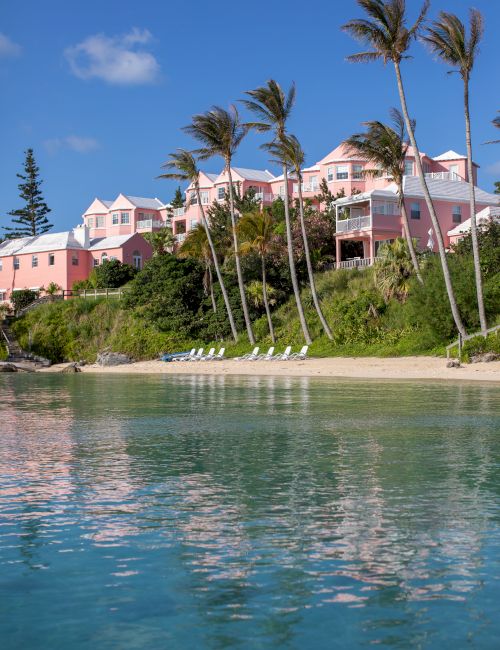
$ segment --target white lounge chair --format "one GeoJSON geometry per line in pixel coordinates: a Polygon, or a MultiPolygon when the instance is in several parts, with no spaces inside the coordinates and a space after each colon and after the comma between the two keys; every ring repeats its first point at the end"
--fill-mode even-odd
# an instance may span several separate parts
{"type": "Polygon", "coordinates": [[[213,346],[211,349],[210,347],[208,354],[199,358],[200,361],[208,361],[212,360],[215,356],[215,349],[213,346]]]}
{"type": "Polygon", "coordinates": [[[259,347],[255,347],[251,353],[248,353],[240,357],[235,358],[236,361],[251,360],[255,360],[257,357],[259,353],[259,347]]]}
{"type": "Polygon", "coordinates": [[[287,346],[284,352],[273,356],[270,360],[280,360],[278,361],[288,360],[290,357],[291,350],[291,346],[287,346]]]}
{"type": "Polygon", "coordinates": [[[298,353],[291,354],[289,358],[291,360],[295,360],[297,359],[302,360],[306,358],[309,346],[308,345],[304,345],[298,353]]]}
{"type": "Polygon", "coordinates": [[[225,351],[225,348],[221,348],[218,353],[218,354],[213,357],[213,360],[223,360],[225,351]]]}
{"type": "Polygon", "coordinates": [[[192,348],[190,352],[184,356],[174,357],[172,359],[173,362],[184,361],[188,360],[189,358],[194,356],[195,355],[196,349],[194,348],[192,348]]]}
{"type": "Polygon", "coordinates": [[[263,361],[271,360],[274,354],[274,350],[275,350],[274,346],[271,346],[266,354],[260,354],[254,359],[257,360],[265,360],[263,361]]]}
{"type": "Polygon", "coordinates": [[[200,360],[203,356],[203,354],[204,348],[199,348],[198,352],[193,356],[187,359],[187,361],[196,361],[200,360]]]}

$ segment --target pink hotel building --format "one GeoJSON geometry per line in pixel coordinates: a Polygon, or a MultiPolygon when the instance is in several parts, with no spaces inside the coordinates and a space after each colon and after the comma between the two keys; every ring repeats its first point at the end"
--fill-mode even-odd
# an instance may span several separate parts
{"type": "MultiPolygon", "coordinates": [[[[71,289],[75,281],[87,278],[92,268],[106,259],[115,258],[138,267],[151,256],[151,248],[141,235],[171,224],[178,241],[182,242],[188,232],[201,222],[200,208],[193,186],[186,188],[186,207],[174,209],[157,199],[120,195],[113,201],[95,199],[83,215],[83,223],[72,231],[6,241],[0,245],[0,301],[8,300],[13,289],[38,288],[55,282],[64,289],[71,289]]],[[[337,268],[347,268],[372,265],[381,242],[392,240],[403,234],[396,187],[390,177],[365,178],[363,171],[368,165],[364,160],[347,155],[344,147],[340,145],[315,165],[303,170],[303,195],[320,211],[326,209],[316,199],[321,180],[325,179],[333,195],[344,189],[345,197],[335,202],[337,268]],[[355,255],[344,246],[347,241],[357,243],[355,255]]],[[[465,156],[449,151],[434,158],[420,154],[429,187],[447,247],[458,240],[470,229],[469,190],[465,156]]],[[[407,154],[404,184],[405,201],[412,236],[417,239],[420,248],[437,248],[430,218],[416,173],[414,152],[410,149],[407,154]]],[[[270,171],[234,167],[232,171],[233,183],[242,194],[252,187],[264,207],[287,192],[292,199],[298,196],[297,180],[291,175],[286,188],[283,176],[274,176],[270,171]]],[[[227,173],[213,174],[200,172],[201,203],[205,209],[215,202],[223,201],[228,188],[227,173]]],[[[476,188],[476,202],[479,222],[484,223],[491,219],[500,220],[499,197],[476,188]]],[[[477,184],[477,165],[474,164],[474,183],[477,184]]]]}

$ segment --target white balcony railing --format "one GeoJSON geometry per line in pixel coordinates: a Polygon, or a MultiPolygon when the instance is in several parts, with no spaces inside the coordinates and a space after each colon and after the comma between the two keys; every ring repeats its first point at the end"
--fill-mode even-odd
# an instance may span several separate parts
{"type": "Polygon", "coordinates": [[[336,228],[337,232],[347,232],[361,230],[366,229],[371,227],[371,216],[370,215],[366,216],[362,216],[341,220],[337,220],[336,224],[336,228]]]}
{"type": "Polygon", "coordinates": [[[255,194],[255,199],[259,200],[263,202],[272,202],[274,199],[274,195],[271,193],[267,193],[259,192],[255,194]]]}
{"type": "Polygon", "coordinates": [[[160,220],[153,220],[149,219],[151,220],[146,220],[138,221],[137,224],[137,229],[146,229],[161,228],[165,226],[165,222],[164,222],[160,220]]]}
{"type": "Polygon", "coordinates": [[[431,172],[425,174],[425,177],[432,180],[460,181],[464,182],[464,179],[458,174],[454,172],[431,172]]]}
{"type": "MultiPolygon", "coordinates": [[[[301,188],[303,193],[304,192],[318,192],[319,190],[319,185],[316,183],[302,183],[301,188]]],[[[298,194],[298,187],[299,187],[297,183],[293,183],[293,190],[294,194],[298,194]]]]}
{"type": "Polygon", "coordinates": [[[369,267],[373,265],[378,258],[374,257],[375,258],[354,258],[349,260],[337,262],[337,268],[344,269],[348,269],[369,267]]]}
{"type": "Polygon", "coordinates": [[[173,216],[176,217],[180,217],[184,216],[186,210],[185,207],[180,207],[182,208],[174,208],[173,211],[173,216]]]}

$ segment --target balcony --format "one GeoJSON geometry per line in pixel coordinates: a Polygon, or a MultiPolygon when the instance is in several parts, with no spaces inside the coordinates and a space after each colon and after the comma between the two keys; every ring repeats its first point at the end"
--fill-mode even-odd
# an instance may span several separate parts
{"type": "Polygon", "coordinates": [[[337,269],[346,269],[363,268],[372,266],[379,258],[375,257],[373,258],[353,258],[349,260],[337,262],[337,269]]]}
{"type": "MultiPolygon", "coordinates": [[[[307,193],[317,193],[319,190],[319,185],[316,183],[302,183],[301,186],[302,192],[307,193]]],[[[297,183],[293,183],[293,193],[297,195],[299,187],[297,183]]]]}
{"type": "Polygon", "coordinates": [[[271,193],[267,193],[259,192],[255,194],[255,199],[259,200],[263,202],[272,202],[274,199],[274,195],[271,193]]]}
{"type": "Polygon", "coordinates": [[[153,220],[149,219],[151,220],[146,220],[138,221],[136,225],[137,230],[149,230],[162,228],[166,225],[164,221],[158,220],[153,220]]]}
{"type": "Polygon", "coordinates": [[[433,172],[429,173],[425,173],[425,178],[432,180],[437,180],[454,181],[463,182],[466,180],[458,174],[454,172],[433,172]]]}
{"type": "Polygon", "coordinates": [[[182,208],[174,208],[173,211],[173,217],[180,217],[184,216],[186,209],[185,207],[180,207],[182,208]]]}
{"type": "Polygon", "coordinates": [[[370,229],[372,225],[372,219],[370,215],[364,216],[359,216],[341,220],[337,220],[336,224],[336,228],[337,232],[346,232],[357,231],[365,229],[370,229]]]}

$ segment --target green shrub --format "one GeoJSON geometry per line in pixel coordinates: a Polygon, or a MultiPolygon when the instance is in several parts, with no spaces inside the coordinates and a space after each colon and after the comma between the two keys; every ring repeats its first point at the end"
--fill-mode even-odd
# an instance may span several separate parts
{"type": "Polygon", "coordinates": [[[28,289],[14,290],[11,295],[11,301],[13,305],[16,312],[26,307],[33,302],[39,297],[39,292],[28,289]]]}

